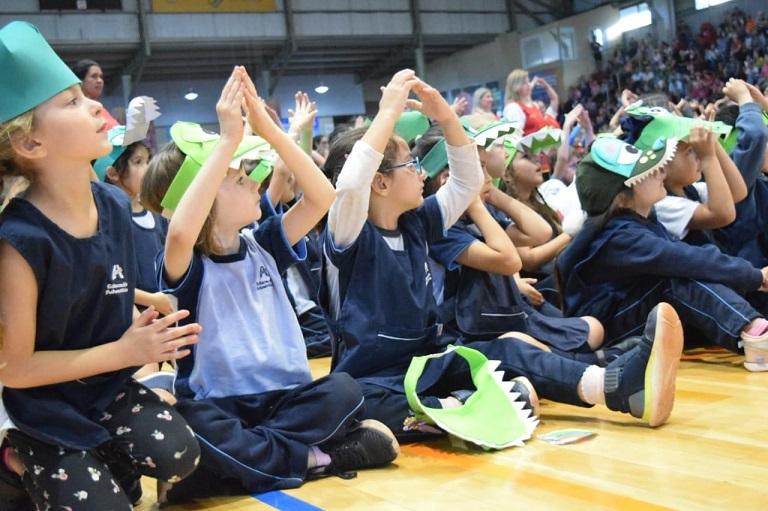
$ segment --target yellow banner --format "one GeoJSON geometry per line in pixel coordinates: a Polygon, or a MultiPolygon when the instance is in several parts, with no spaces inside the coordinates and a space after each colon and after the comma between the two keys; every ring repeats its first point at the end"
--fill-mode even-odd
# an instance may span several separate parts
{"type": "Polygon", "coordinates": [[[277,9],[276,0],[152,0],[152,4],[153,12],[164,13],[178,13],[201,12],[209,13],[226,12],[275,12],[277,9]]]}

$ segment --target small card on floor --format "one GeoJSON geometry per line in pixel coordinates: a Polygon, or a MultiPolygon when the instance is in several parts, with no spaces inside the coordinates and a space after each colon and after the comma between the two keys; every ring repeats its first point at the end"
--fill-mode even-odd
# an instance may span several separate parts
{"type": "Polygon", "coordinates": [[[569,429],[563,429],[550,432],[549,433],[537,436],[538,439],[554,445],[565,445],[585,441],[597,435],[594,432],[585,430],[569,429]]]}

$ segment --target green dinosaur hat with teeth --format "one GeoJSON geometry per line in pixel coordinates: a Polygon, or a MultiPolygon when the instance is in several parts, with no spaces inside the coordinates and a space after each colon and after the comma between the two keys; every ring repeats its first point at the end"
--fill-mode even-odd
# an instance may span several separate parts
{"type": "Polygon", "coordinates": [[[675,115],[662,107],[648,107],[643,105],[641,100],[627,107],[626,112],[631,117],[648,121],[636,141],[628,140],[639,149],[650,149],[658,139],[663,138],[668,140],[673,139],[680,141],[687,141],[691,131],[694,127],[701,126],[711,130],[722,145],[732,131],[732,127],[720,121],[712,122],[675,115]]]}
{"type": "Polygon", "coordinates": [[[486,449],[501,449],[513,446],[523,446],[523,441],[529,440],[539,421],[526,406],[519,393],[512,391],[514,383],[503,379],[504,371],[497,371],[500,362],[489,360],[479,351],[463,346],[451,346],[442,353],[418,357],[414,357],[404,379],[404,387],[409,404],[417,419],[435,425],[445,432],[480,446],[486,449]],[[469,366],[473,384],[477,390],[459,407],[438,409],[424,406],[417,392],[418,382],[429,360],[443,357],[453,353],[464,359],[469,366]]]}
{"type": "Polygon", "coordinates": [[[599,215],[607,210],[615,197],[625,188],[630,188],[663,169],[674,157],[678,141],[673,139],[667,140],[659,139],[652,148],[643,150],[615,138],[599,138],[593,143],[588,155],[579,163],[576,173],[576,186],[582,209],[590,215],[599,215]]]}
{"type": "MultiPolygon", "coordinates": [[[[172,126],[170,131],[172,140],[186,157],[168,189],[161,203],[162,207],[169,210],[175,210],[181,198],[191,184],[197,174],[218,143],[220,135],[203,129],[199,124],[179,121],[172,126]]],[[[238,146],[230,163],[230,168],[238,168],[243,159],[260,160],[273,158],[273,152],[270,146],[262,137],[246,135],[238,146]]],[[[248,175],[253,181],[261,182],[268,176],[272,169],[271,165],[259,165],[248,175]]]]}

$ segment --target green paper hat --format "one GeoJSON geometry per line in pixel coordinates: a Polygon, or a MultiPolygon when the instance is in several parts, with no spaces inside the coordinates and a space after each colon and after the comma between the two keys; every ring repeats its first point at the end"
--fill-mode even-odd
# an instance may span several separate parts
{"type": "MultiPolygon", "coordinates": [[[[721,137],[720,142],[727,154],[731,154],[737,144],[738,140],[738,136],[741,130],[735,127],[730,133],[724,141],[721,137]]],[[[763,112],[762,115],[763,122],[765,126],[768,126],[768,112],[763,112]]]]}
{"type": "Polygon", "coordinates": [[[422,135],[429,129],[430,125],[429,118],[420,112],[416,111],[410,111],[408,112],[404,112],[400,117],[394,128],[395,132],[409,144],[414,140],[422,135]]]}
{"type": "Polygon", "coordinates": [[[722,144],[731,132],[732,127],[720,121],[713,122],[678,116],[660,107],[647,107],[642,105],[642,101],[638,101],[627,108],[626,113],[633,117],[652,117],[651,121],[644,127],[640,136],[634,143],[637,148],[644,149],[651,148],[658,139],[674,139],[680,141],[687,141],[693,127],[702,126],[711,130],[722,144]]]}
{"type": "Polygon", "coordinates": [[[518,150],[525,150],[533,154],[538,154],[551,148],[559,147],[562,142],[562,129],[545,126],[545,127],[520,139],[518,146],[518,150]]]}
{"type": "Polygon", "coordinates": [[[110,154],[95,161],[93,167],[100,180],[105,181],[107,169],[122,155],[126,148],[135,142],[140,141],[146,138],[150,123],[161,115],[154,99],[147,96],[139,96],[131,100],[126,111],[127,126],[117,126],[108,131],[108,138],[114,149],[110,154]]]}
{"type": "Polygon", "coordinates": [[[443,169],[448,165],[448,159],[445,138],[440,138],[427,153],[421,163],[421,165],[427,174],[429,178],[433,178],[443,169]]]}
{"type": "Polygon", "coordinates": [[[469,124],[467,120],[463,117],[462,122],[467,132],[474,140],[477,145],[486,149],[490,147],[494,143],[503,137],[514,134],[519,128],[518,124],[504,120],[492,123],[478,130],[474,130],[469,124]]]}
{"type": "Polygon", "coordinates": [[[599,138],[592,144],[589,154],[584,157],[577,167],[576,176],[576,186],[582,209],[590,215],[599,215],[607,210],[615,197],[625,188],[630,188],[658,172],[674,158],[678,140],[658,140],[651,149],[641,149],[614,138],[599,138]]]}
{"type": "Polygon", "coordinates": [[[64,90],[81,82],[53,50],[36,27],[28,22],[15,21],[0,29],[0,93],[0,122],[4,123],[39,105],[64,90]]]}
{"type": "Polygon", "coordinates": [[[503,147],[505,151],[506,155],[505,163],[505,167],[509,167],[510,164],[514,158],[520,148],[519,144],[521,140],[521,132],[517,130],[514,134],[504,137],[503,142],[503,147]]]}
{"type": "Polygon", "coordinates": [[[512,446],[522,446],[524,441],[530,438],[538,423],[531,410],[525,407],[525,402],[520,399],[520,394],[512,391],[513,382],[503,380],[503,371],[496,371],[500,361],[490,361],[479,351],[463,346],[450,346],[442,353],[413,358],[404,379],[404,388],[410,407],[419,419],[437,426],[448,433],[487,449],[501,449],[512,446]],[[462,358],[469,364],[472,380],[476,390],[461,407],[440,409],[430,408],[423,405],[416,390],[420,378],[428,361],[445,356],[453,352],[462,358]]]}
{"type": "MultiPolygon", "coordinates": [[[[172,126],[170,131],[172,139],[179,149],[186,157],[168,189],[161,203],[162,207],[169,210],[175,210],[179,202],[204,163],[210,155],[220,139],[220,135],[204,130],[199,124],[179,121],[172,126]]],[[[236,150],[230,164],[230,168],[238,168],[242,159],[262,159],[271,149],[269,145],[262,137],[247,135],[243,139],[236,150]]],[[[251,180],[261,182],[271,170],[270,166],[267,173],[263,176],[264,168],[258,174],[255,169],[250,175],[251,180]]]]}

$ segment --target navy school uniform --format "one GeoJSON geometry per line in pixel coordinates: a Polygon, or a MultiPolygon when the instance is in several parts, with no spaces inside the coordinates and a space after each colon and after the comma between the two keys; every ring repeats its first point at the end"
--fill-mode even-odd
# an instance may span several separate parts
{"type": "Polygon", "coordinates": [[[587,223],[558,260],[558,270],[562,276],[565,313],[571,315],[593,315],[604,324],[606,347],[628,336],[640,333],[650,310],[660,301],[670,302],[675,308],[686,330],[693,328],[705,336],[708,341],[738,352],[740,332],[754,319],[761,315],[739,294],[760,288],[763,274],[744,259],[724,255],[715,245],[694,246],[671,238],[664,227],[652,217],[647,219],[633,213],[614,216],[602,227],[593,221],[587,223]]]}
{"type": "MultiPolygon", "coordinates": [[[[131,232],[130,205],[124,195],[110,185],[91,183],[98,214],[98,233],[88,238],[75,238],[60,228],[29,202],[20,198],[13,199],[3,212],[0,227],[0,238],[6,241],[20,253],[32,268],[38,287],[37,321],[35,343],[35,351],[85,349],[118,340],[131,325],[137,269],[131,232]]],[[[98,422],[106,408],[126,385],[137,368],[126,368],[119,371],[93,376],[75,381],[24,389],[4,388],[3,401],[12,420],[21,431],[43,442],[80,450],[89,450],[111,439],[111,434],[98,422]]]]}
{"type": "Polygon", "coordinates": [[[176,388],[179,398],[177,408],[195,431],[202,448],[201,469],[191,479],[174,486],[168,498],[173,502],[231,491],[236,493],[257,492],[300,486],[306,476],[309,447],[343,438],[355,420],[359,419],[363,410],[363,398],[359,387],[348,375],[334,375],[312,382],[300,329],[279,276],[292,264],[305,257],[304,241],[293,247],[289,245],[282,227],[282,216],[277,215],[260,222],[257,229],[246,228],[241,233],[241,246],[237,253],[224,256],[205,256],[195,253],[185,276],[171,288],[162,280],[161,287],[178,297],[179,307],[192,311],[184,323],[198,321],[203,327],[199,343],[193,347],[191,355],[179,361],[176,388]]]}
{"type": "Polygon", "coordinates": [[[153,293],[158,291],[157,278],[157,267],[158,255],[163,251],[168,227],[168,220],[153,212],[146,210],[138,213],[132,213],[132,228],[138,268],[136,288],[145,291],[153,293]]]}
{"type": "Polygon", "coordinates": [[[748,103],[741,106],[735,125],[740,131],[737,144],[730,156],[741,173],[747,186],[748,194],[744,200],[736,204],[737,219],[729,225],[715,231],[715,239],[726,254],[744,258],[760,269],[768,264],[768,240],[767,236],[768,222],[768,186],[762,174],[762,167],[768,139],[768,128],[764,125],[761,107],[755,103],[748,103]]]}
{"type": "Polygon", "coordinates": [[[565,352],[591,352],[588,342],[589,325],[580,318],[560,318],[543,315],[539,312],[522,297],[513,277],[478,270],[458,264],[457,258],[475,242],[483,240],[481,233],[467,217],[452,226],[445,237],[430,244],[431,256],[449,270],[444,292],[443,319],[449,329],[457,329],[466,341],[481,340],[496,337],[513,330],[528,334],[546,344],[565,352]]]}
{"type": "MultiPolygon", "coordinates": [[[[333,345],[332,372],[347,371],[361,384],[366,400],[366,415],[385,423],[402,442],[416,439],[423,435],[403,431],[403,421],[410,411],[403,390],[403,378],[413,357],[442,351],[453,338],[444,335],[437,304],[433,295],[428,246],[443,236],[443,220],[437,200],[433,195],[419,208],[400,215],[397,233],[382,231],[369,222],[365,223],[357,239],[349,247],[337,248],[328,229],[324,233],[323,276],[319,298],[331,329],[333,345]],[[402,237],[403,250],[393,250],[387,239],[402,237]]],[[[489,358],[499,360],[507,378],[523,375],[530,379],[540,396],[575,405],[588,406],[578,398],[577,385],[587,365],[546,352],[522,342],[495,339],[465,344],[482,352],[489,358]]],[[[445,397],[450,390],[471,389],[471,377],[466,363],[452,355],[429,363],[420,383],[418,392],[445,397]]]]}
{"type": "MultiPolygon", "coordinates": [[[[317,294],[320,286],[321,254],[322,249],[319,233],[314,230],[305,236],[306,250],[306,259],[297,262],[286,270],[283,275],[283,281],[286,292],[294,308],[299,322],[309,358],[316,358],[331,355],[331,345],[330,334],[322,310],[317,304],[317,294]]],[[[285,209],[283,205],[273,206],[266,192],[261,198],[262,221],[274,215],[284,213],[285,209]]]]}

